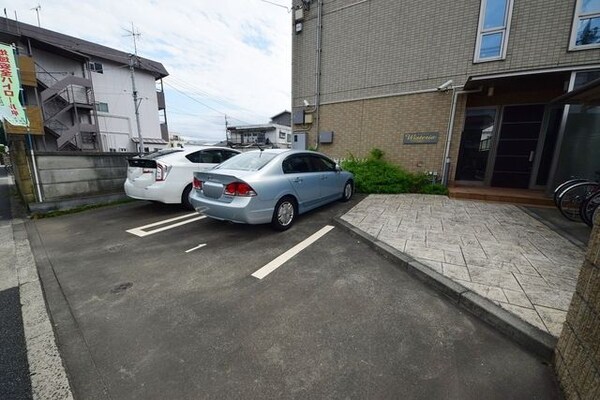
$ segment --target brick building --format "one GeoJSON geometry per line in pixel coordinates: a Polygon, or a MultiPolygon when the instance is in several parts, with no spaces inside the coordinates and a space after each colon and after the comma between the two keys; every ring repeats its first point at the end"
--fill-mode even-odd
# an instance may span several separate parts
{"type": "Polygon", "coordinates": [[[308,145],[335,157],[364,156],[373,148],[383,149],[387,159],[413,171],[432,171],[457,184],[552,190],[557,183],[572,175],[593,177],[600,168],[600,108],[552,103],[555,98],[600,77],[600,0],[483,0],[423,2],[412,0],[294,0],[292,78],[293,134],[305,136],[308,145]],[[317,132],[333,132],[332,143],[319,143],[317,132]]]}

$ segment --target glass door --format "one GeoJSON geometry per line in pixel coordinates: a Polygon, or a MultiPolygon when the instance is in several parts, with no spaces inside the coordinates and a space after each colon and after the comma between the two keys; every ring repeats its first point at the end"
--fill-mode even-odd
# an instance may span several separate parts
{"type": "Polygon", "coordinates": [[[466,110],[466,117],[464,127],[462,134],[455,178],[456,181],[468,181],[483,184],[486,178],[492,146],[494,142],[495,128],[495,124],[497,113],[497,108],[473,108],[466,110]]]}
{"type": "Polygon", "coordinates": [[[504,106],[502,121],[495,158],[494,167],[490,186],[516,188],[528,188],[534,163],[538,140],[543,120],[545,105],[517,105],[519,106],[504,106]]]}

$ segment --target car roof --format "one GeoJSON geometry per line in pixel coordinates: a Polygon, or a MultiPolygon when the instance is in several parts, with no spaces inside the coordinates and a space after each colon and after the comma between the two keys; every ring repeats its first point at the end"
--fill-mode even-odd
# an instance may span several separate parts
{"type": "MultiPolygon", "coordinates": [[[[195,151],[211,149],[215,150],[228,150],[239,153],[239,150],[234,149],[227,147],[216,146],[206,145],[188,145],[182,148],[171,148],[174,150],[178,150],[171,153],[167,155],[176,154],[181,154],[186,155],[195,151]]],[[[165,150],[172,149],[170,148],[165,148],[165,150]]]]}
{"type": "MultiPolygon", "coordinates": [[[[282,154],[296,154],[305,153],[314,154],[325,155],[322,153],[310,150],[287,149],[264,149],[263,152],[267,153],[282,154]]],[[[250,151],[245,152],[247,153],[251,153],[262,152],[260,151],[262,150],[252,150],[250,151]]]]}

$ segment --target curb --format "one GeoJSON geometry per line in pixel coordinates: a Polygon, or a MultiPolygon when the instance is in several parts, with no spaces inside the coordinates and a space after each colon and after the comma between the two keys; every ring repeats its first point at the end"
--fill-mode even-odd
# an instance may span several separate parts
{"type": "Polygon", "coordinates": [[[423,282],[445,295],[462,308],[474,315],[517,343],[541,357],[544,361],[551,362],[557,341],[555,337],[524,321],[485,298],[473,292],[459,284],[415,260],[411,257],[380,241],[338,217],[334,217],[334,222],[337,226],[345,230],[353,236],[363,241],[385,258],[391,261],[423,282]]]}

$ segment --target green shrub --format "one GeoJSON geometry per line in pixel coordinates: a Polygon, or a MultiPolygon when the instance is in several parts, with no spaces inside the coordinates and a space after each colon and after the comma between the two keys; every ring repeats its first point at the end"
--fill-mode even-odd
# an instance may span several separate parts
{"type": "Polygon", "coordinates": [[[348,160],[342,162],[342,167],[346,170],[353,173],[355,177],[355,187],[358,192],[368,194],[376,193],[385,194],[408,193],[441,194],[447,194],[447,188],[439,184],[432,184],[430,176],[423,174],[413,174],[404,170],[400,167],[383,160],[384,153],[378,149],[373,149],[366,160],[359,160],[353,157],[348,160]]]}

